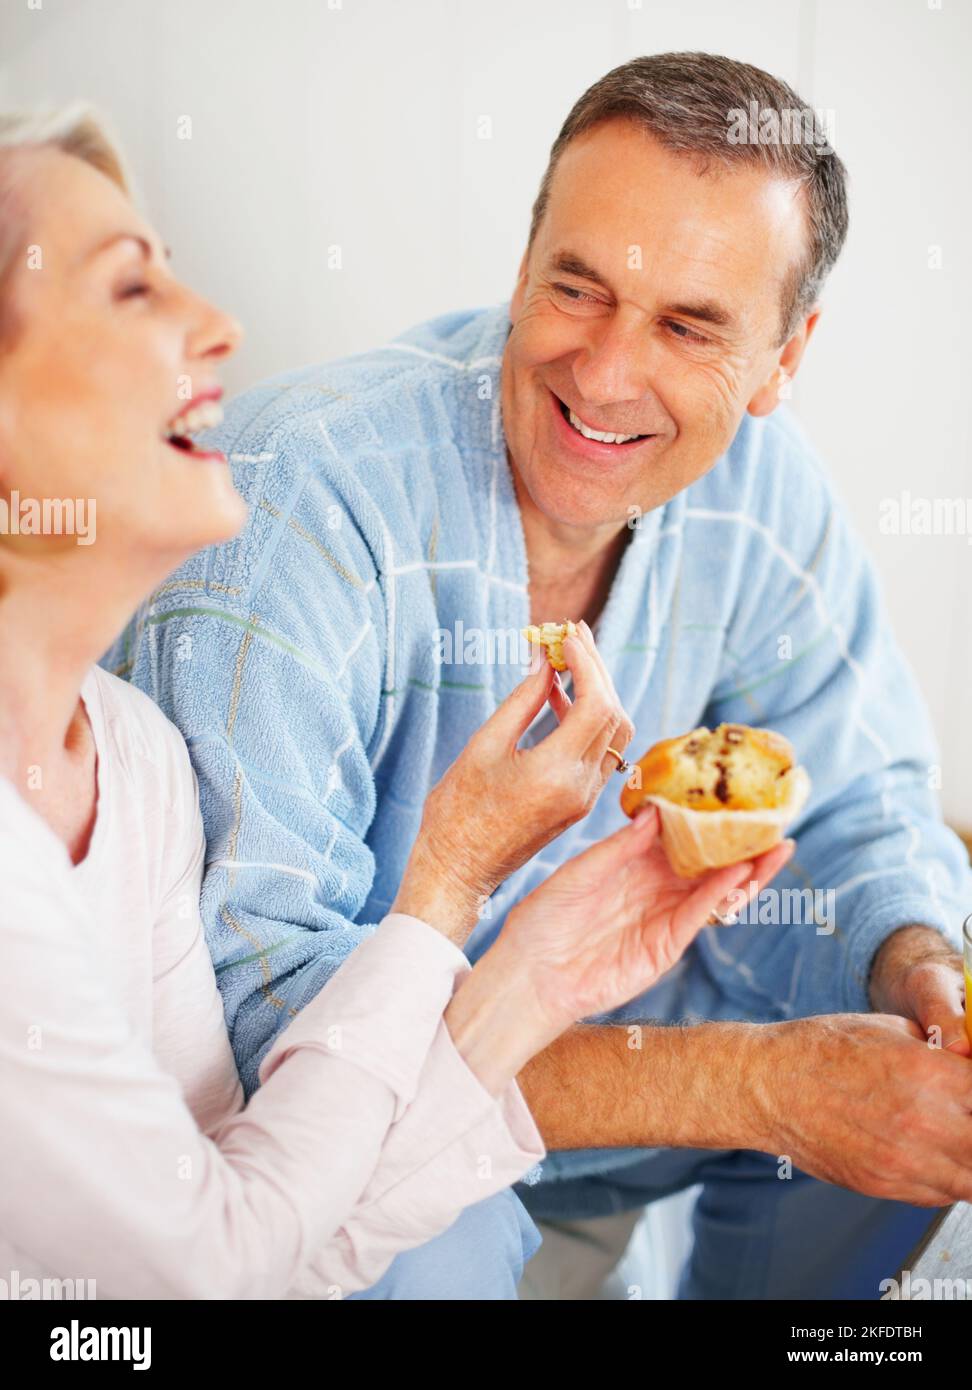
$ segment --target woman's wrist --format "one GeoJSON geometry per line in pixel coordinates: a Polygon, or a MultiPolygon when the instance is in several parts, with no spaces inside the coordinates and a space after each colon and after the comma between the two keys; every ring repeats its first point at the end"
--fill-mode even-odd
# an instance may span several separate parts
{"type": "Polygon", "coordinates": [[[436,850],[434,837],[423,830],[416,841],[405,868],[396,898],[390,910],[420,918],[461,947],[479,919],[484,894],[476,891],[462,879],[449,862],[449,856],[436,850]]]}
{"type": "Polygon", "coordinates": [[[552,1042],[561,1030],[543,1016],[525,971],[517,957],[510,954],[500,941],[487,951],[461,983],[446,1010],[444,1017],[455,1047],[486,1090],[497,1096],[515,1078],[530,1059],[552,1042]]]}

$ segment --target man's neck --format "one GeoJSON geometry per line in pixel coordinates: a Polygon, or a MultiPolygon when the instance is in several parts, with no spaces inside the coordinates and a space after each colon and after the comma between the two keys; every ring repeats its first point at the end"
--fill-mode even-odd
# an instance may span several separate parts
{"type": "Polygon", "coordinates": [[[624,523],[593,528],[570,526],[552,520],[537,509],[519,479],[516,469],[511,468],[523,527],[528,565],[531,623],[586,620],[592,626],[605,605],[625,548],[633,533],[624,523]]]}

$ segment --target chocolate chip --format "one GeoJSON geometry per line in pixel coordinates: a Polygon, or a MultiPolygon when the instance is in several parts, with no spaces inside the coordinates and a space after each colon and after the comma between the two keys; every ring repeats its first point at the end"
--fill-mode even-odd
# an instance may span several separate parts
{"type": "Polygon", "coordinates": [[[728,802],[730,795],[728,780],[727,769],[724,763],[717,761],[715,765],[720,774],[713,790],[715,797],[724,804],[728,802]]]}

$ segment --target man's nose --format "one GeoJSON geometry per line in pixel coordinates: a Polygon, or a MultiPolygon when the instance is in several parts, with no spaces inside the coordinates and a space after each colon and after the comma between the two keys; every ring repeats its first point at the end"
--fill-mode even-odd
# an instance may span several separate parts
{"type": "Polygon", "coordinates": [[[590,334],[584,347],[574,359],[573,372],[578,388],[587,401],[602,403],[639,400],[648,392],[652,368],[652,349],[646,324],[613,315],[608,319],[590,325],[590,334]]]}

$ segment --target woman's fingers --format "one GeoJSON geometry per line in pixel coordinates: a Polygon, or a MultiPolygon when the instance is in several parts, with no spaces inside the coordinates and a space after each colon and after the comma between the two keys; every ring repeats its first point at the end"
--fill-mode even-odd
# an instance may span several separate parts
{"type": "Polygon", "coordinates": [[[580,638],[586,645],[598,667],[606,687],[613,693],[614,689],[613,681],[595,641],[592,630],[586,622],[582,620],[577,626],[580,638]]]}
{"type": "MultiPolygon", "coordinates": [[[[634,735],[634,727],[622,705],[616,691],[613,680],[597,647],[591,629],[583,619],[578,626],[579,638],[584,644],[598,667],[607,696],[620,716],[619,721],[609,741],[609,746],[621,753],[626,749],[634,735]]],[[[607,763],[602,769],[605,779],[617,770],[617,761],[605,750],[600,756],[607,759],[607,763]]]]}
{"type": "Polygon", "coordinates": [[[729,915],[734,918],[776,875],[791,857],[795,849],[795,840],[785,840],[755,859],[751,864],[730,866],[736,873],[736,881],[727,892],[726,896],[714,910],[722,916],[729,915]]]}
{"type": "Polygon", "coordinates": [[[574,692],[573,702],[563,716],[561,726],[539,746],[547,748],[548,755],[584,763],[606,776],[612,768],[601,768],[607,748],[613,744],[621,751],[631,739],[633,729],[609,681],[605,679],[592,650],[592,641],[589,632],[565,639],[563,644],[564,656],[572,675],[574,692]]]}
{"type": "Polygon", "coordinates": [[[510,751],[514,748],[547,700],[555,672],[547,660],[543,659],[536,670],[532,670],[510,693],[473,737],[497,753],[510,751]]]}
{"type": "Polygon", "coordinates": [[[702,880],[698,887],[692,891],[674,917],[674,923],[678,937],[707,925],[712,913],[725,908],[728,895],[740,883],[747,880],[752,873],[753,863],[748,861],[709,872],[702,880]]]}
{"type": "Polygon", "coordinates": [[[560,673],[555,671],[548,698],[551,707],[559,723],[564,718],[571,707],[572,703],[561,682],[560,673]]]}
{"type": "Polygon", "coordinates": [[[549,883],[568,870],[582,872],[585,884],[607,883],[613,875],[620,873],[632,860],[641,858],[656,840],[660,830],[660,818],[655,807],[650,805],[633,820],[563,864],[551,876],[549,883]]]}

